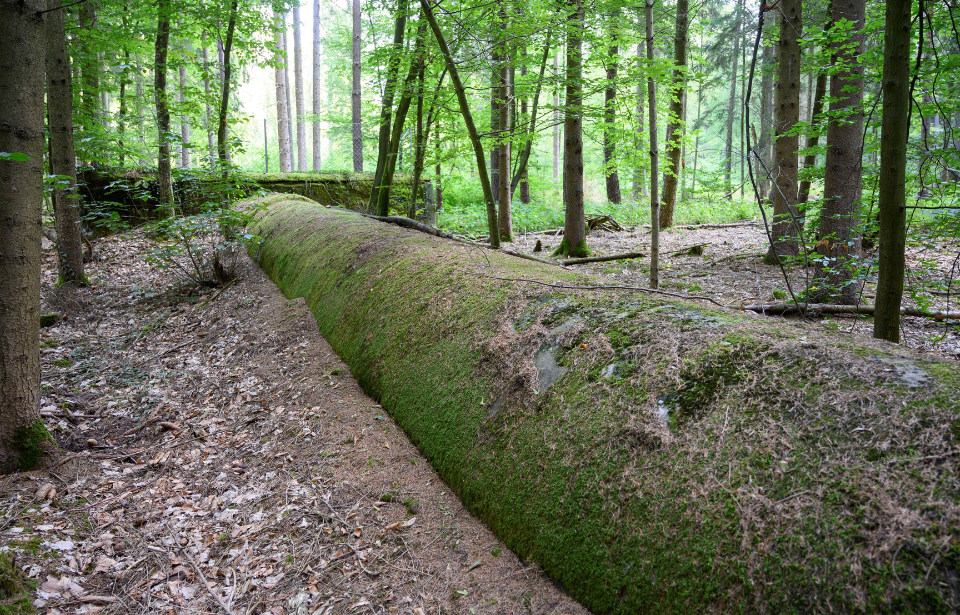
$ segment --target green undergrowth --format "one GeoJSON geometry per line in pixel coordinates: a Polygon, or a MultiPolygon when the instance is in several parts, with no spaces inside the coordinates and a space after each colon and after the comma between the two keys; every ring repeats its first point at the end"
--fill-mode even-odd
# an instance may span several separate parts
{"type": "Polygon", "coordinates": [[[0,615],[25,615],[35,613],[31,598],[31,591],[33,587],[33,581],[25,578],[17,567],[13,553],[0,553],[0,615]]]}
{"type": "Polygon", "coordinates": [[[957,542],[960,495],[954,461],[960,380],[955,367],[911,355],[886,345],[867,343],[870,353],[836,334],[649,295],[605,295],[510,282],[511,277],[586,286],[588,277],[413,232],[294,198],[271,196],[252,231],[265,239],[255,256],[288,297],[304,297],[325,336],[366,390],[383,404],[463,502],[523,558],[537,563],[595,613],[784,612],[948,612],[959,594],[957,542]]]}

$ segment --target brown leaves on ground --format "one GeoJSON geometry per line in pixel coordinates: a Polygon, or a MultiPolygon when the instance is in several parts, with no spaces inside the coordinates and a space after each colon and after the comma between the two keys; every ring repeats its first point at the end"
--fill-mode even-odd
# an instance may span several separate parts
{"type": "Polygon", "coordinates": [[[179,296],[170,273],[153,268],[139,259],[151,246],[140,233],[102,240],[89,271],[92,288],[53,291],[56,272],[53,251],[46,250],[44,308],[62,315],[59,325],[43,330],[43,415],[62,450],[43,470],[0,477],[2,544],[17,553],[17,563],[37,584],[35,603],[45,613],[258,613],[310,615],[349,613],[494,613],[581,614],[586,612],[533,567],[520,561],[462,506],[383,409],[365,394],[321,336],[303,300],[287,301],[253,263],[241,263],[242,279],[206,305],[216,288],[195,297],[179,296]]]}

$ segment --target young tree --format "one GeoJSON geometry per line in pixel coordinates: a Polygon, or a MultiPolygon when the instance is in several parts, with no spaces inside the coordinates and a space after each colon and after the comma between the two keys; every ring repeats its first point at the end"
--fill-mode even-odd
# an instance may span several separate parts
{"type": "Polygon", "coordinates": [[[603,155],[606,172],[606,193],[608,201],[615,204],[621,204],[621,193],[616,158],[616,104],[617,82],[619,63],[619,48],[621,11],[618,6],[611,13],[609,23],[609,34],[611,43],[608,49],[608,63],[606,71],[606,81],[604,105],[603,155]]]}
{"type": "Polygon", "coordinates": [[[565,214],[564,238],[553,254],[560,256],[584,257],[590,254],[586,239],[586,227],[584,207],[584,172],[582,126],[583,103],[582,98],[583,82],[582,78],[583,58],[582,48],[584,24],[584,9],[583,0],[567,0],[566,61],[566,89],[564,135],[564,171],[563,186],[565,214]]]}
{"type": "Polygon", "coordinates": [[[170,115],[167,90],[167,61],[169,42],[170,18],[171,9],[169,0],[158,0],[157,9],[158,24],[155,45],[154,90],[157,118],[159,144],[158,149],[158,179],[159,203],[161,207],[169,207],[172,213],[174,203],[173,184],[172,186],[170,115]]]}
{"type": "Polygon", "coordinates": [[[879,275],[876,295],[873,337],[898,343],[900,338],[900,309],[903,290],[905,266],[905,190],[910,101],[909,95],[911,24],[912,0],[887,0],[885,14],[883,75],[882,73],[883,101],[881,131],[879,194],[879,275]]]}
{"type": "Polygon", "coordinates": [[[353,167],[354,172],[363,172],[362,113],[361,102],[361,0],[353,0],[352,5],[352,92],[351,96],[352,102],[352,123],[353,167]]]}
{"type": "Polygon", "coordinates": [[[377,210],[380,202],[380,192],[384,186],[383,181],[384,172],[390,152],[390,140],[393,103],[400,64],[402,60],[404,38],[408,5],[407,0],[398,0],[393,39],[381,106],[380,125],[378,144],[378,157],[374,180],[368,207],[368,211],[378,211],[379,215],[388,215],[387,211],[377,210]]]}
{"type": "Polygon", "coordinates": [[[666,162],[663,180],[663,194],[659,218],[660,228],[670,228],[673,224],[673,218],[676,202],[678,182],[680,178],[682,143],[685,128],[684,111],[688,35],[689,25],[689,0],[678,0],[676,7],[676,21],[674,43],[674,68],[672,79],[670,112],[666,132],[666,162]]]}
{"type": "Polygon", "coordinates": [[[821,213],[817,247],[818,256],[815,277],[820,300],[836,298],[838,304],[856,304],[856,286],[853,282],[853,273],[861,248],[861,240],[856,230],[856,211],[862,197],[863,82],[863,67],[859,60],[863,50],[866,0],[831,0],[834,29],[842,29],[846,34],[846,40],[832,43],[833,65],[830,87],[830,118],[827,128],[827,145],[824,184],[824,199],[821,213]]]}
{"type": "Polygon", "coordinates": [[[47,79],[47,109],[49,132],[51,174],[58,176],[52,196],[57,234],[57,247],[60,283],[85,283],[79,202],[76,187],[76,161],[73,139],[72,104],[73,98],[69,55],[67,55],[64,17],[60,0],[49,0],[46,16],[46,57],[45,64],[47,79]]]}
{"type": "MultiPolygon", "coordinates": [[[[733,49],[731,60],[730,85],[726,116],[726,133],[724,171],[726,190],[730,198],[734,191],[732,183],[733,145],[733,129],[737,111],[736,87],[739,73],[738,68],[740,52],[742,21],[741,4],[742,0],[738,0],[734,7],[733,49]]],[[[789,0],[799,5],[800,0],[789,0]]]]}
{"type": "Polygon", "coordinates": [[[209,52],[205,31],[201,37],[202,61],[204,88],[205,114],[205,126],[207,134],[208,148],[208,163],[213,169],[217,160],[216,147],[216,137],[213,127],[213,123],[211,99],[210,70],[210,63],[209,52]]]}
{"type": "MultiPolygon", "coordinates": [[[[659,285],[659,224],[658,163],[656,84],[652,72],[647,78],[648,99],[650,162],[651,233],[651,251],[650,288],[657,289],[659,285]]],[[[647,60],[652,71],[654,56],[653,0],[646,0],[645,11],[646,41],[647,60]]]]}
{"type": "Polygon", "coordinates": [[[227,144],[227,134],[228,126],[227,122],[228,112],[228,107],[231,91],[232,79],[231,81],[232,70],[231,57],[238,13],[238,0],[231,0],[226,39],[222,49],[221,62],[222,78],[221,101],[218,119],[217,145],[219,158],[225,174],[229,160],[229,150],[227,144]]]}
{"type": "Polygon", "coordinates": [[[793,129],[799,120],[800,100],[800,77],[801,49],[799,43],[802,32],[802,8],[800,0],[780,0],[781,13],[777,76],[774,105],[775,109],[774,125],[775,135],[775,167],[773,243],[769,248],[766,259],[775,263],[781,255],[798,255],[798,238],[800,234],[799,215],[796,207],[798,191],[798,160],[799,136],[793,129]]]}
{"type": "MultiPolygon", "coordinates": [[[[560,155],[561,151],[560,138],[560,102],[559,97],[560,89],[559,85],[555,85],[553,92],[553,175],[554,180],[560,180],[560,155]]],[[[553,59],[553,69],[555,77],[558,78],[559,74],[559,64],[560,52],[557,52],[553,59]]]]}
{"type": "MultiPolygon", "coordinates": [[[[636,127],[634,131],[634,147],[637,152],[641,151],[643,146],[643,135],[645,131],[644,124],[644,89],[642,80],[638,80],[635,89],[635,93],[636,103],[635,107],[636,119],[636,127]]],[[[633,196],[634,200],[638,201],[645,196],[646,192],[643,165],[638,163],[634,165],[633,182],[633,196]]],[[[637,43],[636,48],[636,56],[639,62],[643,57],[643,43],[637,43]]]]}
{"type": "Polygon", "coordinates": [[[275,39],[275,80],[278,128],[279,160],[281,172],[289,172],[293,171],[292,150],[290,140],[290,122],[286,81],[285,28],[285,20],[280,13],[274,12],[274,20],[276,24],[275,39]]]}
{"type": "Polygon", "coordinates": [[[295,102],[297,117],[296,121],[297,137],[297,168],[299,172],[307,172],[307,149],[306,132],[303,84],[302,53],[300,11],[299,5],[293,6],[294,62],[295,102]]]}
{"type": "Polygon", "coordinates": [[[312,124],[313,132],[313,164],[312,169],[317,172],[321,171],[321,153],[322,141],[321,126],[319,118],[321,114],[321,87],[322,65],[321,32],[320,24],[321,18],[321,7],[320,0],[314,0],[313,7],[314,20],[313,29],[313,43],[312,102],[313,120],[312,124]]]}
{"type": "Polygon", "coordinates": [[[45,61],[44,44],[46,3],[42,0],[0,0],[0,151],[5,153],[0,159],[0,298],[0,472],[7,472],[22,464],[22,444],[43,435],[39,412],[40,383],[39,326],[40,322],[41,222],[44,129],[43,114],[45,61]]]}
{"type": "Polygon", "coordinates": [[[511,183],[511,112],[510,95],[512,87],[511,70],[511,60],[505,34],[508,27],[508,23],[505,2],[501,0],[499,11],[499,27],[503,37],[500,45],[499,88],[498,96],[499,110],[498,124],[499,128],[498,164],[499,168],[498,222],[501,242],[513,242],[512,232],[511,183]]]}

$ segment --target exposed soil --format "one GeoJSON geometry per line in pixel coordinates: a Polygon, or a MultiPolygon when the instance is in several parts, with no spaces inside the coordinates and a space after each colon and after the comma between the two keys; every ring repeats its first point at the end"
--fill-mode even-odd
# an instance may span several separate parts
{"type": "Polygon", "coordinates": [[[439,613],[582,614],[587,612],[531,564],[521,561],[466,510],[382,408],[362,390],[320,334],[303,300],[287,301],[257,267],[243,257],[239,280],[225,289],[179,294],[172,272],[146,265],[139,256],[152,248],[140,232],[102,240],[88,272],[93,288],[54,292],[55,254],[46,251],[44,311],[58,311],[62,322],[43,331],[43,415],[59,444],[46,469],[0,477],[0,498],[7,513],[0,522],[3,546],[17,553],[17,565],[37,582],[36,605],[48,613],[375,613],[439,613]]]}
{"type": "MultiPolygon", "coordinates": [[[[762,223],[748,223],[735,226],[676,227],[660,233],[660,288],[667,291],[709,297],[724,305],[773,304],[791,300],[780,267],[764,264],[763,257],[768,245],[762,223]]],[[[960,242],[947,240],[907,248],[907,278],[903,307],[918,307],[917,300],[927,301],[922,307],[930,311],[957,311],[960,306],[960,242]],[[929,282],[954,280],[950,294],[930,290],[929,282]]],[[[937,322],[931,319],[904,317],[902,321],[901,340],[909,348],[960,361],[960,322],[937,322]]],[[[632,228],[624,231],[595,230],[588,235],[587,240],[594,256],[640,251],[649,256],[650,229],[632,228]]],[[[577,270],[589,271],[609,280],[610,284],[649,286],[649,257],[636,260],[595,263],[573,266],[577,270]]],[[[823,326],[849,331],[852,335],[872,337],[872,319],[862,316],[824,316],[812,319],[823,326]]],[[[551,232],[520,234],[512,248],[531,255],[538,239],[543,249],[537,256],[547,259],[563,238],[551,232]]],[[[813,275],[813,269],[796,266],[787,270],[793,291],[799,294],[813,275]]],[[[875,283],[866,283],[862,293],[863,302],[873,304],[875,283]]],[[[875,252],[866,254],[866,258],[876,258],[875,252]]]]}

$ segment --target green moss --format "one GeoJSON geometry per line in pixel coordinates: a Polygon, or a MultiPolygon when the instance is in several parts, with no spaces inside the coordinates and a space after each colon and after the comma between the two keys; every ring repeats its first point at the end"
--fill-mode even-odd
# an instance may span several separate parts
{"type": "Polygon", "coordinates": [[[24,615],[36,613],[30,598],[33,584],[29,579],[24,578],[14,561],[14,555],[10,553],[0,553],[0,615],[24,615]]]}
{"type": "Polygon", "coordinates": [[[58,358],[51,363],[55,366],[65,368],[69,367],[73,365],[72,361],[66,358],[58,358]]]}
{"type": "Polygon", "coordinates": [[[18,428],[11,442],[13,447],[19,453],[18,467],[23,470],[32,470],[43,455],[42,443],[54,440],[41,420],[37,419],[32,424],[18,428]]]}
{"type": "Polygon", "coordinates": [[[556,249],[552,252],[552,256],[556,257],[561,256],[568,256],[570,252],[570,246],[568,241],[566,237],[564,237],[561,242],[556,249]]]}
{"type": "Polygon", "coordinates": [[[50,327],[56,324],[58,321],[59,316],[55,313],[50,313],[46,314],[42,314],[40,317],[40,327],[43,328],[50,327]]]}

